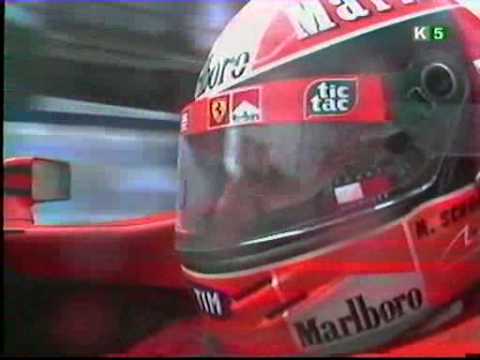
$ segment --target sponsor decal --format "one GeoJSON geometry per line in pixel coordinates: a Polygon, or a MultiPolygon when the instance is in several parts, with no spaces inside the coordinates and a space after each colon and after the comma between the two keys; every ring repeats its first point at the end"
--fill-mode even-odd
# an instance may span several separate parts
{"type": "Polygon", "coordinates": [[[224,96],[217,97],[210,100],[209,109],[209,127],[211,128],[223,126],[228,125],[230,120],[229,113],[230,103],[230,99],[228,94],[224,96]]]}
{"type": "Polygon", "coordinates": [[[189,123],[189,117],[190,119],[189,111],[187,110],[182,113],[181,118],[180,130],[181,132],[185,132],[188,131],[189,123]]]}
{"type": "Polygon", "coordinates": [[[232,124],[238,125],[252,123],[257,122],[261,120],[260,103],[260,91],[257,87],[256,89],[251,89],[234,93],[232,97],[232,111],[231,118],[232,124]]]}
{"type": "Polygon", "coordinates": [[[319,319],[314,316],[302,321],[298,321],[293,324],[298,338],[304,348],[333,342],[377,329],[384,325],[389,324],[404,317],[417,312],[421,309],[424,303],[423,295],[421,290],[414,287],[407,291],[387,300],[381,302],[377,305],[372,305],[367,302],[362,294],[346,299],[344,303],[347,313],[335,319],[319,319]]]}
{"type": "Polygon", "coordinates": [[[238,55],[227,57],[215,57],[214,55],[210,55],[199,76],[195,93],[196,99],[206,92],[213,90],[218,87],[233,80],[237,80],[244,75],[250,62],[250,56],[249,52],[243,52],[238,55]]]}
{"type": "MultiPolygon", "coordinates": [[[[419,266],[426,278],[433,278],[429,281],[438,282],[439,275],[444,281],[448,277],[453,276],[452,268],[462,264],[470,266],[478,263],[480,252],[480,193],[473,185],[445,196],[435,201],[431,206],[422,208],[407,220],[404,224],[407,234],[415,248],[419,262],[419,266]],[[439,269],[432,272],[430,265],[439,263],[439,269]]],[[[451,291],[455,291],[457,285],[461,286],[463,279],[468,280],[467,276],[452,284],[451,291]]],[[[475,273],[470,273],[472,277],[475,273]]]]}
{"type": "Polygon", "coordinates": [[[364,198],[364,194],[360,183],[355,183],[335,188],[334,190],[338,205],[339,204],[344,204],[360,200],[364,198]]]}
{"type": "Polygon", "coordinates": [[[357,102],[357,80],[320,80],[311,85],[307,92],[307,117],[333,115],[342,115],[351,111],[357,102]]]}
{"type": "MultiPolygon", "coordinates": [[[[296,31],[298,39],[302,40],[333,29],[337,28],[340,24],[334,19],[338,19],[345,22],[354,22],[362,19],[369,18],[377,13],[386,13],[394,11],[400,7],[393,5],[393,0],[364,0],[372,5],[367,8],[363,3],[358,0],[330,0],[329,3],[334,7],[328,7],[318,0],[302,0],[287,8],[287,14],[296,31]]],[[[404,6],[409,6],[414,5],[420,2],[419,0],[402,0],[395,3],[404,6]]]]}
{"type": "Polygon", "coordinates": [[[388,197],[388,193],[392,190],[392,184],[389,178],[385,176],[368,177],[372,174],[368,171],[365,177],[361,181],[336,187],[334,191],[337,203],[341,205],[362,200],[366,198],[373,198],[377,200],[388,197]]]}
{"type": "Polygon", "coordinates": [[[231,302],[229,297],[223,293],[217,290],[194,284],[191,286],[195,302],[199,311],[212,317],[217,318],[224,318],[230,314],[230,304],[231,302]]]}
{"type": "MultiPolygon", "coordinates": [[[[420,216],[412,222],[413,229],[417,239],[428,238],[443,229],[448,229],[453,226],[465,221],[470,216],[480,212],[480,193],[474,193],[473,195],[465,198],[462,202],[454,204],[448,208],[440,210],[434,214],[428,214],[431,216],[420,216]]],[[[469,233],[476,234],[480,232],[480,228],[476,226],[472,225],[469,233]]]]}

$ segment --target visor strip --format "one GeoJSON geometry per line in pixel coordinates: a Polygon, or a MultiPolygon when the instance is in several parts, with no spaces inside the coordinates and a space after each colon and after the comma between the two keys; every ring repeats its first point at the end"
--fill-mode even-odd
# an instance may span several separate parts
{"type": "Polygon", "coordinates": [[[309,123],[347,123],[380,124],[388,123],[392,118],[388,104],[388,96],[382,75],[344,75],[310,78],[268,83],[259,86],[237,89],[217,95],[213,97],[200,99],[186,106],[182,112],[182,124],[181,129],[182,135],[188,135],[199,134],[231,127],[250,125],[261,126],[309,123]],[[326,112],[321,114],[312,112],[312,104],[313,94],[321,93],[324,101],[331,101],[335,108],[335,101],[349,101],[349,106],[344,112],[338,111],[326,112]],[[343,84],[344,90],[347,86],[349,91],[339,91],[343,84]]]}

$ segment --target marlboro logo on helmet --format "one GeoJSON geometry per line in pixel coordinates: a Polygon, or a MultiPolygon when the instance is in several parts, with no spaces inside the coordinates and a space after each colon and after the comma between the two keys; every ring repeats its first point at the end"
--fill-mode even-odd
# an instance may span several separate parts
{"type": "Polygon", "coordinates": [[[257,89],[252,89],[236,92],[232,96],[232,124],[241,124],[254,123],[259,121],[261,117],[260,114],[260,101],[259,97],[260,91],[257,87],[257,89]]]}
{"type": "Polygon", "coordinates": [[[348,314],[332,320],[319,320],[315,318],[309,318],[304,321],[296,322],[294,325],[297,335],[303,347],[307,347],[320,344],[328,343],[348,337],[360,334],[364,332],[380,328],[381,326],[389,324],[405,316],[417,311],[422,307],[423,301],[423,296],[421,290],[417,288],[413,288],[406,292],[401,294],[391,299],[384,301],[377,306],[373,306],[368,304],[363,295],[359,295],[345,300],[346,307],[348,310],[348,314]]]}
{"type": "Polygon", "coordinates": [[[419,0],[403,0],[399,1],[389,0],[366,0],[367,4],[369,1],[369,7],[363,6],[365,1],[353,0],[344,1],[338,0],[331,0],[329,5],[333,5],[333,11],[329,12],[332,7],[324,5],[321,1],[315,0],[300,0],[294,5],[290,7],[287,11],[297,32],[298,39],[303,39],[337,28],[338,24],[334,19],[333,14],[342,21],[347,22],[353,22],[363,19],[367,19],[378,13],[388,13],[405,6],[410,6],[418,4],[419,0]],[[396,3],[394,7],[393,2],[396,3]]]}

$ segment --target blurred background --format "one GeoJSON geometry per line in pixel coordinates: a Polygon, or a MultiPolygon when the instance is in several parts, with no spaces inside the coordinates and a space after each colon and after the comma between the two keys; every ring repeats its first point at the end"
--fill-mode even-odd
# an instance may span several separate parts
{"type": "Polygon", "coordinates": [[[4,158],[15,156],[38,156],[68,161],[72,167],[72,200],[65,202],[41,204],[37,210],[38,220],[40,224],[73,224],[102,222],[142,216],[174,208],[176,188],[176,154],[179,110],[193,98],[195,81],[214,41],[230,18],[245,4],[239,0],[123,2],[39,2],[27,1],[7,2],[5,16],[5,59],[7,116],[4,125],[4,158]]]}
{"type": "MultiPolygon", "coordinates": [[[[244,5],[244,1],[198,0],[192,1],[125,2],[35,1],[7,1],[5,5],[4,89],[4,159],[16,156],[35,156],[68,161],[72,169],[72,198],[68,201],[41,204],[36,210],[39,224],[87,224],[139,217],[175,209],[177,138],[179,128],[179,110],[193,98],[196,78],[214,41],[231,17],[244,5]]],[[[181,295],[168,293],[162,289],[106,286],[74,282],[58,282],[22,277],[4,268],[4,355],[93,355],[124,352],[133,344],[160,329],[167,323],[194,312],[190,300],[181,295]]]]}
{"type": "MultiPolygon", "coordinates": [[[[54,0],[46,1],[5,1],[4,90],[4,159],[16,156],[35,156],[68,161],[72,169],[72,197],[70,201],[45,203],[35,208],[38,224],[88,224],[140,217],[174,209],[177,185],[176,166],[180,108],[192,100],[197,76],[213,43],[228,22],[245,4],[246,0],[109,1],[54,0]]],[[[115,353],[120,354],[171,323],[194,313],[193,302],[183,294],[156,288],[110,286],[69,281],[52,281],[21,276],[4,267],[4,293],[3,354],[17,356],[89,356],[115,353]]],[[[479,0],[463,0],[474,4],[479,0]]]]}

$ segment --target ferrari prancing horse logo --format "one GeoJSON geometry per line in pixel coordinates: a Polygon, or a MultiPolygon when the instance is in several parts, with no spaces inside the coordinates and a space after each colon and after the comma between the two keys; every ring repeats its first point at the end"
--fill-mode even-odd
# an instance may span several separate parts
{"type": "Polygon", "coordinates": [[[229,123],[229,96],[222,96],[212,99],[210,102],[210,127],[216,127],[226,125],[229,123]]]}
{"type": "Polygon", "coordinates": [[[226,114],[227,106],[227,102],[223,100],[219,100],[212,103],[212,114],[213,118],[216,123],[222,123],[226,114]]]}

